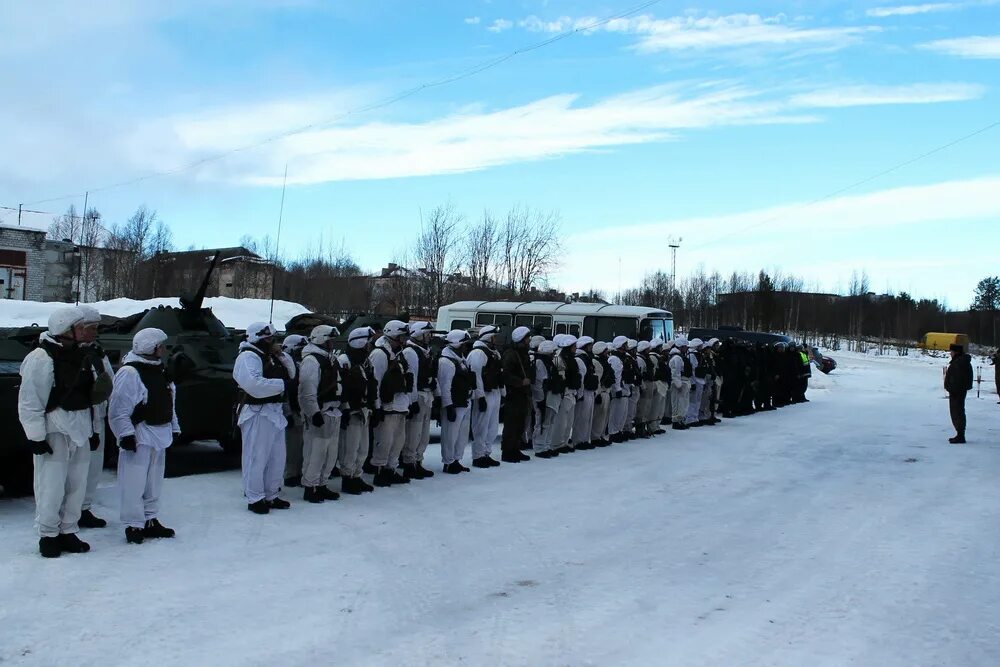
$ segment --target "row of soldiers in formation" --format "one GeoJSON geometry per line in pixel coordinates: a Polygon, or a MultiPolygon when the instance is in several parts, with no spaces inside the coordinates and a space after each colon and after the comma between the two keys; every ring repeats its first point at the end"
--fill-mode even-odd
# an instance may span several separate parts
{"type": "MultiPolygon", "coordinates": [[[[367,326],[350,331],[345,352],[335,354],[336,328],[322,324],[307,337],[290,335],[279,345],[270,323],[250,324],[232,372],[240,393],[236,419],[243,441],[242,478],[248,510],[258,514],[291,507],[279,494],[283,481],[302,484],[305,500],[316,503],[340,498],[327,484],[336,470],[341,478],[341,492],[356,495],[435,474],[423,466],[433,410],[440,410],[442,472],[453,475],[471,470],[461,463],[471,440],[475,468],[499,467],[492,450],[503,422],[501,461],[512,463],[527,461],[526,448],[541,459],[659,434],[672,422],[675,430],[718,423],[717,412],[731,416],[805,400],[806,376],[796,351],[725,344],[715,340],[636,341],[620,335],[609,343],[562,333],[549,341],[519,326],[502,354],[495,344],[499,329],[483,326],[475,340],[463,329],[446,333],[440,354],[433,353],[436,333],[428,322],[408,324],[393,320],[378,333],[367,326]],[[752,396],[748,410],[741,401],[752,396]]],[[[89,510],[103,463],[105,419],[117,441],[120,518],[129,544],[176,534],[158,521],[166,449],[181,435],[174,406],[176,390],[164,366],[166,333],[152,328],[139,331],[116,374],[96,340],[99,313],[86,305],[55,310],[37,346],[22,362],[18,412],[34,458],[36,513],[40,553],[46,557],[90,551],[78,535],[79,528],[103,528],[107,523],[89,510]]]]}

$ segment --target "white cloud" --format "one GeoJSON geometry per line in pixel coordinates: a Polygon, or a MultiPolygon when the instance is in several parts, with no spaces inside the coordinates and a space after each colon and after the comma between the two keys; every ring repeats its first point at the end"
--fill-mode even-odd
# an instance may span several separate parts
{"type": "MultiPolygon", "coordinates": [[[[628,257],[622,268],[622,284],[627,287],[638,283],[647,272],[667,266],[662,243],[651,243],[674,235],[686,238],[681,253],[685,267],[692,267],[704,262],[709,270],[753,270],[772,264],[778,257],[784,269],[800,271],[810,279],[836,280],[838,276],[819,272],[817,259],[836,263],[839,259],[823,253],[821,245],[811,250],[809,242],[801,237],[804,224],[817,235],[811,239],[819,244],[823,236],[846,239],[882,228],[904,228],[909,225],[942,222],[954,229],[962,222],[1000,218],[1000,178],[999,174],[974,179],[943,182],[929,185],[898,187],[865,194],[838,197],[813,205],[795,203],[727,215],[677,219],[639,225],[619,224],[572,235],[567,239],[568,255],[557,278],[559,284],[570,289],[586,289],[594,285],[606,287],[617,284],[617,262],[612,275],[601,275],[597,267],[608,266],[607,257],[628,257]]],[[[855,248],[842,262],[851,269],[864,265],[855,257],[862,248],[855,248]]],[[[885,262],[887,249],[883,250],[876,259],[885,262]]]]}
{"type": "Polygon", "coordinates": [[[470,25],[475,25],[480,24],[481,20],[479,16],[471,16],[473,17],[468,17],[464,19],[464,23],[470,25]]]}
{"type": "Polygon", "coordinates": [[[588,32],[600,31],[640,36],[635,49],[644,52],[677,51],[702,51],[714,49],[759,46],[788,47],[815,45],[839,48],[856,42],[866,33],[881,30],[872,26],[860,26],[817,28],[806,27],[800,19],[789,19],[784,15],[764,16],[757,14],[738,13],[719,16],[699,16],[694,14],[658,19],[650,15],[615,19],[589,30],[601,20],[595,17],[572,18],[565,16],[547,21],[533,15],[521,20],[518,25],[529,31],[554,33],[582,29],[588,32]]]}
{"type": "Polygon", "coordinates": [[[1000,35],[992,36],[974,36],[959,38],[938,40],[922,44],[921,48],[949,55],[973,59],[1000,59],[1000,35]]]}
{"type": "Polygon", "coordinates": [[[954,83],[922,83],[909,85],[889,86],[861,85],[823,89],[793,96],[789,102],[794,106],[809,108],[830,108],[879,105],[910,104],[923,104],[964,101],[979,99],[985,94],[985,87],[976,84],[954,83]]]}
{"type": "Polygon", "coordinates": [[[488,31],[496,33],[502,32],[509,29],[514,25],[512,21],[505,19],[501,18],[495,20],[487,29],[488,31]]]}
{"type": "Polygon", "coordinates": [[[906,16],[937,12],[954,10],[961,7],[960,3],[948,2],[940,3],[928,3],[911,5],[885,6],[868,9],[866,13],[868,16],[880,18],[899,16],[906,16]]]}

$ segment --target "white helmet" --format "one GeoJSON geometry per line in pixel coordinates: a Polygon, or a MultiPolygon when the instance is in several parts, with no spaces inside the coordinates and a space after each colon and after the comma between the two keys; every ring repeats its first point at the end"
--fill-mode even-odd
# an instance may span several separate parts
{"type": "Polygon", "coordinates": [[[593,349],[593,353],[597,355],[604,354],[608,349],[608,343],[603,341],[599,341],[594,343],[593,349]]]}
{"type": "Polygon", "coordinates": [[[619,350],[627,346],[629,339],[625,336],[616,336],[613,340],[611,346],[615,350],[619,350]]]}
{"type": "Polygon", "coordinates": [[[536,335],[531,337],[529,344],[530,349],[537,350],[540,344],[546,340],[544,336],[536,335]]]}
{"type": "Polygon", "coordinates": [[[409,330],[407,324],[398,320],[391,320],[384,325],[382,332],[383,336],[394,340],[398,340],[408,334],[409,330]]]}
{"type": "Polygon", "coordinates": [[[337,328],[330,325],[318,325],[310,332],[309,340],[313,345],[321,346],[325,344],[331,339],[341,335],[337,328]]]}
{"type": "Polygon", "coordinates": [[[273,337],[276,331],[270,323],[264,322],[254,322],[249,325],[246,330],[247,339],[249,343],[254,344],[263,339],[273,337]]]}
{"type": "Polygon", "coordinates": [[[463,344],[470,340],[470,335],[466,330],[456,329],[449,332],[445,337],[446,340],[449,346],[453,348],[458,348],[463,344]]]}
{"type": "Polygon", "coordinates": [[[557,351],[557,346],[555,342],[550,340],[544,340],[539,346],[537,352],[539,354],[548,356],[553,354],[557,351]]]}
{"type": "Polygon", "coordinates": [[[69,332],[77,324],[85,321],[85,314],[78,308],[74,306],[67,306],[56,309],[49,317],[48,324],[48,331],[51,336],[60,336],[69,332]]]}
{"type": "Polygon", "coordinates": [[[478,333],[478,340],[488,343],[491,342],[499,331],[499,328],[493,325],[486,325],[481,327],[478,333]]]}
{"type": "Polygon", "coordinates": [[[434,329],[430,323],[425,321],[418,321],[410,324],[408,328],[408,332],[411,338],[420,338],[433,333],[434,329]]]}
{"type": "MultiPolygon", "coordinates": [[[[522,342],[525,338],[529,336],[531,332],[528,327],[521,326],[514,329],[511,333],[511,338],[512,342],[517,343],[522,342]]],[[[529,343],[530,346],[530,340],[529,343]]]]}
{"type": "Polygon", "coordinates": [[[287,352],[299,347],[303,347],[310,341],[305,336],[297,334],[286,336],[282,343],[282,349],[287,352]]]}
{"type": "Polygon", "coordinates": [[[145,328],[136,333],[133,338],[132,347],[132,352],[138,355],[151,355],[155,353],[156,348],[167,340],[167,334],[158,328],[145,328]]]}
{"type": "Polygon", "coordinates": [[[88,324],[99,324],[101,321],[101,316],[98,310],[88,305],[82,304],[77,307],[83,315],[81,323],[88,324]]]}
{"type": "Polygon", "coordinates": [[[679,348],[688,346],[688,339],[684,336],[677,336],[674,341],[674,345],[679,348]]]}
{"type": "Polygon", "coordinates": [[[351,348],[358,349],[364,348],[370,341],[374,334],[374,330],[370,327],[366,326],[357,328],[351,331],[348,336],[348,343],[351,348]]]}
{"type": "Polygon", "coordinates": [[[661,349],[663,347],[664,343],[663,339],[659,337],[654,337],[650,342],[650,349],[655,350],[661,349]]]}
{"type": "Polygon", "coordinates": [[[689,343],[689,348],[694,350],[698,350],[702,348],[704,344],[700,338],[693,338],[689,343]]]}
{"type": "Polygon", "coordinates": [[[576,340],[576,347],[579,349],[583,349],[587,346],[595,343],[595,341],[592,337],[588,336],[583,336],[576,340]]]}
{"type": "Polygon", "coordinates": [[[559,348],[567,348],[575,346],[577,341],[576,337],[570,334],[563,334],[561,338],[555,342],[559,348]]]}
{"type": "Polygon", "coordinates": [[[638,345],[638,341],[634,339],[629,339],[627,343],[627,346],[628,350],[633,350],[637,349],[638,345]]]}
{"type": "Polygon", "coordinates": [[[637,351],[641,353],[649,350],[651,346],[649,341],[644,340],[637,343],[637,351]]]}

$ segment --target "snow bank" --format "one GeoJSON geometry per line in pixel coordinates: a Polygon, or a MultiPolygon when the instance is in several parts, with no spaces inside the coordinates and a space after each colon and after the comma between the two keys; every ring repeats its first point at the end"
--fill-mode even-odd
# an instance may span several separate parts
{"type": "MultiPolygon", "coordinates": [[[[225,297],[207,297],[204,302],[227,327],[243,329],[252,322],[268,320],[271,302],[266,299],[237,299],[225,297]]],[[[34,324],[45,326],[52,311],[67,304],[56,302],[47,302],[0,300],[0,326],[5,327],[29,326],[34,324]]],[[[178,297],[163,297],[145,300],[119,299],[91,303],[101,314],[118,317],[125,317],[159,305],[179,306],[178,297]]],[[[293,302],[274,300],[273,322],[277,328],[282,329],[288,320],[299,314],[310,312],[305,306],[293,302]]]]}

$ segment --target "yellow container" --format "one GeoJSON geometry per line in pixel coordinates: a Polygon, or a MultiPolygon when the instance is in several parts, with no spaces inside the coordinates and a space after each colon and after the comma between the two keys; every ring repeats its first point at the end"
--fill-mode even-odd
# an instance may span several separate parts
{"type": "Polygon", "coordinates": [[[961,345],[965,351],[968,351],[970,342],[969,337],[965,334],[929,332],[923,338],[919,346],[920,348],[930,350],[939,350],[948,351],[951,345],[956,344],[961,345]]]}

